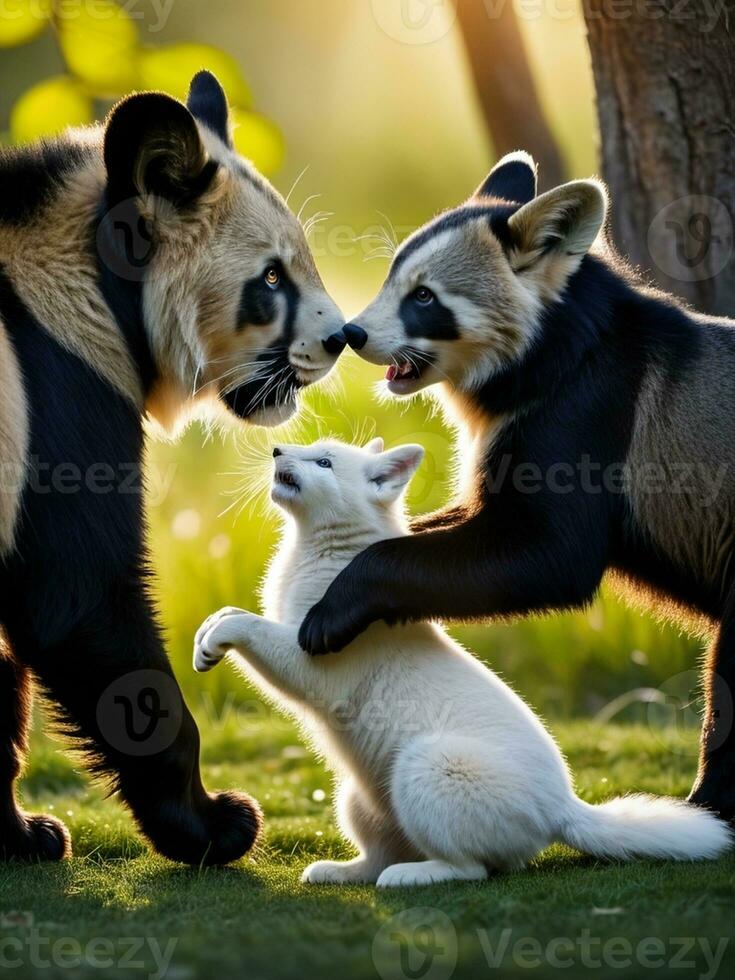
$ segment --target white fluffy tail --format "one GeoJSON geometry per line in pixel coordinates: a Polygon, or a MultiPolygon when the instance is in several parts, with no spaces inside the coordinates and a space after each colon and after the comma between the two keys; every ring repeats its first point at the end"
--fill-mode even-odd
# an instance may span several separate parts
{"type": "Polygon", "coordinates": [[[641,857],[681,860],[714,859],[727,851],[735,842],[730,826],[710,812],[680,800],[643,795],[632,795],[616,798],[598,805],[591,805],[575,797],[570,803],[561,825],[560,840],[579,850],[595,856],[625,859],[641,857]]]}

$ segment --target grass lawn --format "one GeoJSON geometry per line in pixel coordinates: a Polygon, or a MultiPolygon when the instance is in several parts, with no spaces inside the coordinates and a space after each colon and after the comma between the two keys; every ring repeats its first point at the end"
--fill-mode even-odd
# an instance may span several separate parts
{"type": "MultiPolygon", "coordinates": [[[[209,787],[243,786],[259,797],[267,814],[267,836],[253,857],[227,869],[189,870],[151,855],[135,834],[130,820],[114,800],[107,800],[74,768],[74,762],[58,744],[40,740],[22,790],[28,808],[50,810],[65,819],[72,830],[76,857],[60,866],[7,866],[0,868],[0,967],[7,977],[206,977],[288,978],[325,977],[401,980],[557,975],[638,976],[672,972],[675,976],[733,976],[735,944],[730,943],[735,917],[735,859],[700,865],[645,863],[623,866],[592,861],[559,846],[546,851],[528,870],[481,883],[382,893],[370,887],[305,887],[298,882],[301,868],[314,858],[348,854],[331,820],[331,784],[322,767],[304,751],[286,723],[267,729],[205,731],[205,773],[209,787]]],[[[695,764],[693,737],[639,726],[603,727],[577,722],[554,726],[576,773],[579,793],[591,801],[631,790],[684,794],[695,764]]]]}

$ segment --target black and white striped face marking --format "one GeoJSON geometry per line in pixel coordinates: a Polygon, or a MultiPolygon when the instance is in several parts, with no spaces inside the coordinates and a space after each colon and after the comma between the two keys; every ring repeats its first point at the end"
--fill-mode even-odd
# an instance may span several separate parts
{"type": "Polygon", "coordinates": [[[298,390],[323,378],[333,366],[340,351],[324,343],[345,321],[323,286],[301,226],[281,196],[252,166],[235,152],[231,139],[226,98],[217,80],[204,71],[194,78],[186,107],[167,97],[151,94],[132,97],[114,111],[107,133],[107,160],[116,162],[136,139],[138,147],[130,162],[136,180],[122,192],[139,194],[139,211],[156,230],[156,251],[143,288],[146,323],[153,355],[162,378],[152,401],[217,400],[240,418],[258,424],[278,424],[295,412],[298,390]]]}
{"type": "Polygon", "coordinates": [[[351,344],[368,361],[389,366],[386,375],[389,390],[396,395],[409,395],[442,380],[461,390],[471,390],[508,365],[521,359],[535,338],[545,305],[556,300],[605,221],[605,200],[603,188],[595,181],[576,181],[536,198],[536,168],[528,154],[520,153],[503,158],[468,203],[441,215],[409,237],[398,250],[386,280],[377,298],[342,331],[350,343],[350,329],[361,328],[361,345],[351,344]]]}

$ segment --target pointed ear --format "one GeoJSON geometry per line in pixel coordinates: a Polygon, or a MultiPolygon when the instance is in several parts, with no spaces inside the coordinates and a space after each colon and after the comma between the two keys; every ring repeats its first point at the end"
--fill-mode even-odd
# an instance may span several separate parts
{"type": "Polygon", "coordinates": [[[217,170],[217,163],[209,159],[194,118],[184,105],[171,97],[157,92],[131,95],[115,107],[108,118],[105,135],[104,156],[108,179],[108,193],[113,204],[147,194],[160,196],[183,208],[192,203],[209,187],[217,170]]]}
{"type": "Polygon", "coordinates": [[[373,454],[381,454],[384,450],[384,439],[377,437],[367,443],[364,448],[366,452],[373,454]]]}
{"type": "Polygon", "coordinates": [[[505,155],[495,166],[489,175],[475,193],[475,197],[492,197],[525,205],[535,197],[537,189],[537,165],[531,156],[523,150],[505,155]]]}
{"type": "Polygon", "coordinates": [[[233,146],[229,120],[229,108],[225,92],[215,75],[208,71],[202,70],[192,80],[187,99],[187,107],[195,118],[201,123],[206,126],[229,147],[233,146]]]}
{"type": "Polygon", "coordinates": [[[576,270],[596,238],[605,221],[608,201],[606,189],[601,182],[592,179],[570,182],[543,194],[521,208],[507,220],[512,245],[509,257],[513,270],[519,274],[532,269],[546,277],[548,287],[553,291],[563,287],[571,274],[576,270]]]}
{"type": "Polygon", "coordinates": [[[397,500],[417,470],[424,456],[424,450],[422,446],[409,444],[382,453],[368,463],[367,473],[376,498],[383,502],[390,503],[397,500]]]}

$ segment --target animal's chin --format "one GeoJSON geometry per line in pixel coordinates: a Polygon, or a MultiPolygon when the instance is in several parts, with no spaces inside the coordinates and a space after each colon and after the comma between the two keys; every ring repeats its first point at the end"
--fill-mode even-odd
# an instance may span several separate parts
{"type": "Polygon", "coordinates": [[[272,486],[271,493],[271,498],[273,502],[281,506],[287,506],[298,498],[301,492],[299,485],[289,485],[275,480],[272,486]]]}
{"type": "Polygon", "coordinates": [[[298,409],[298,393],[303,385],[294,375],[274,386],[267,379],[255,382],[248,382],[222,395],[222,399],[230,412],[240,419],[251,424],[271,427],[279,425],[291,418],[298,409]]]}

